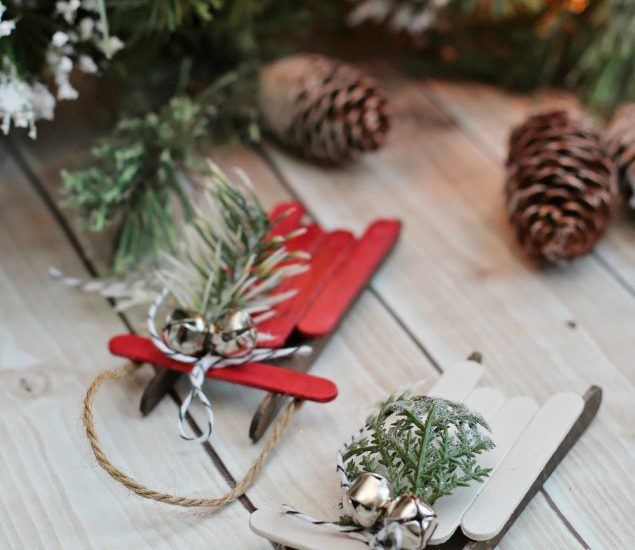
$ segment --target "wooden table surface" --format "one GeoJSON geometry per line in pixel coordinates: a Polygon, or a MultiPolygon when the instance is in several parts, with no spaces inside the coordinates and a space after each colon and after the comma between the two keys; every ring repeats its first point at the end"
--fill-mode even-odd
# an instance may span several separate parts
{"type": "MultiPolygon", "coordinates": [[[[137,316],[119,317],[103,299],[61,287],[46,275],[51,264],[74,276],[104,273],[105,239],[82,234],[72,215],[54,206],[60,167],[74,167],[92,140],[94,112],[86,110],[84,120],[43,125],[38,142],[4,140],[0,147],[0,548],[272,548],[248,529],[248,515],[254,508],[289,503],[318,517],[336,517],[340,492],[334,466],[335,449],[359,426],[371,404],[395,388],[424,378],[431,385],[444,368],[475,350],[482,352],[489,382],[511,395],[525,393],[542,401],[555,391],[572,390],[583,393],[591,383],[603,387],[605,400],[596,419],[501,542],[501,548],[631,548],[635,540],[634,411],[635,403],[635,223],[621,213],[593,254],[570,265],[540,271],[526,262],[516,244],[506,219],[502,193],[502,166],[509,129],[535,107],[536,99],[513,96],[480,84],[383,79],[391,100],[394,122],[388,145],[380,152],[341,169],[318,168],[266,144],[261,152],[239,148],[215,153],[224,167],[239,166],[249,174],[267,207],[292,196],[302,200],[313,217],[327,228],[344,227],[359,231],[374,217],[396,216],[405,223],[396,251],[373,280],[311,371],[336,380],[341,395],[329,405],[305,404],[258,481],[245,498],[216,513],[177,509],[131,496],[97,467],[85,441],[80,419],[82,397],[89,382],[99,371],[122,364],[105,349],[109,336],[126,330],[125,321],[139,325],[137,316]]],[[[222,383],[207,384],[207,391],[214,406],[218,425],[210,446],[182,442],[176,431],[176,402],[167,397],[148,419],[138,415],[138,400],[152,370],[145,366],[133,379],[107,385],[96,401],[98,429],[111,459],[146,484],[163,491],[200,496],[216,496],[242,476],[260,450],[247,439],[248,422],[263,393],[222,383]]],[[[569,101],[552,94],[538,100],[543,103],[569,101]]]]}

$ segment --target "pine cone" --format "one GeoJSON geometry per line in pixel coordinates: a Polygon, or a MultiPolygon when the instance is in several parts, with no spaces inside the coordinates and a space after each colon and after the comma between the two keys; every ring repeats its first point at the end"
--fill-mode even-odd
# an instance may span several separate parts
{"type": "Polygon", "coordinates": [[[511,223],[515,227],[518,240],[532,259],[543,261],[555,261],[572,259],[590,252],[605,230],[610,219],[616,186],[614,166],[602,148],[599,137],[592,127],[579,114],[560,110],[534,115],[513,131],[510,139],[505,190],[508,213],[511,223]]]}
{"type": "Polygon", "coordinates": [[[630,208],[635,209],[635,102],[619,109],[605,132],[604,137],[607,153],[617,166],[619,187],[630,208]]]}
{"type": "Polygon", "coordinates": [[[268,129],[284,144],[315,160],[337,163],[354,158],[363,152],[376,150],[384,143],[389,124],[384,96],[377,90],[375,82],[350,65],[318,55],[298,55],[282,59],[262,69],[259,101],[261,114],[268,129]]]}

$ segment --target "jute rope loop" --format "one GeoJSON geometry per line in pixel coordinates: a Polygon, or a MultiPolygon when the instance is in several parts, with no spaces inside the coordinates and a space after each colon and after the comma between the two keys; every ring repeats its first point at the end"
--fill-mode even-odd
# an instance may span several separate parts
{"type": "Polygon", "coordinates": [[[135,372],[140,366],[133,363],[129,363],[121,367],[104,371],[95,378],[90,385],[84,398],[83,421],[91,449],[99,466],[115,480],[140,497],[172,505],[186,507],[221,507],[239,498],[250,488],[259,474],[270,454],[281,438],[290,421],[292,414],[301,407],[303,400],[293,400],[279,416],[272,428],[271,435],[264,445],[260,454],[243,478],[223,496],[216,498],[192,498],[173,495],[152,490],[129,476],[110,462],[102,448],[95,427],[93,413],[93,404],[95,396],[105,381],[121,379],[135,372]]]}

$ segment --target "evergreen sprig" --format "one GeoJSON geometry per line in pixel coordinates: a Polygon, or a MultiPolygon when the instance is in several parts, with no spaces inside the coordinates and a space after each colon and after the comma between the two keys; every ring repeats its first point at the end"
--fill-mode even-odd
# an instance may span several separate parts
{"type": "Polygon", "coordinates": [[[407,61],[414,71],[428,76],[433,73],[482,79],[519,88],[534,89],[546,85],[566,85],[581,96],[584,102],[604,114],[609,114],[622,103],[635,99],[634,61],[635,57],[635,2],[627,0],[449,0],[442,2],[427,0],[355,0],[348,21],[353,24],[364,22],[381,23],[393,31],[406,32],[413,37],[413,42],[421,51],[407,61]]]}
{"type": "Polygon", "coordinates": [[[199,203],[193,223],[185,228],[183,241],[176,254],[163,253],[163,265],[156,274],[161,284],[169,288],[181,307],[199,312],[212,322],[229,309],[240,308],[253,314],[265,312],[273,305],[290,297],[292,292],[272,293],[283,280],[305,270],[308,257],[303,251],[289,252],[285,246],[287,242],[301,234],[304,230],[297,230],[285,235],[271,234],[273,230],[286,214],[271,221],[252,189],[247,177],[239,172],[243,181],[242,185],[235,184],[216,166],[210,163],[211,183],[199,203]]]}
{"type": "Polygon", "coordinates": [[[87,228],[96,232],[102,231],[116,222],[120,224],[113,264],[114,272],[121,273],[145,258],[154,258],[160,250],[173,249],[177,239],[176,222],[178,209],[182,210],[186,220],[191,217],[191,208],[187,190],[184,184],[183,171],[201,165],[202,161],[196,151],[197,146],[206,134],[206,121],[200,106],[185,97],[175,97],[158,113],[149,113],[141,117],[122,119],[111,134],[92,150],[92,165],[87,169],[74,172],[62,171],[63,191],[66,205],[77,209],[85,219],[87,228]]]}
{"type": "Polygon", "coordinates": [[[365,436],[346,447],[343,457],[348,478],[353,479],[364,471],[375,472],[386,476],[392,484],[396,494],[414,493],[432,506],[439,498],[451,494],[456,488],[468,486],[471,482],[481,482],[489,475],[490,469],[481,467],[477,460],[478,455],[494,447],[494,442],[484,433],[490,428],[481,416],[472,412],[463,405],[438,398],[402,394],[394,395],[380,403],[378,413],[369,417],[365,424],[365,436]]]}

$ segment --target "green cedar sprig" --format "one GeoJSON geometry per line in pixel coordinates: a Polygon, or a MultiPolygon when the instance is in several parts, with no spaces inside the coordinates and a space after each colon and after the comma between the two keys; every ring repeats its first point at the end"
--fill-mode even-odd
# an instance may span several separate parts
{"type": "Polygon", "coordinates": [[[451,494],[456,488],[468,486],[471,482],[481,482],[489,475],[490,469],[481,467],[477,460],[478,455],[494,447],[494,443],[487,435],[488,425],[480,415],[472,412],[463,405],[438,398],[405,393],[392,396],[378,405],[378,413],[366,419],[364,437],[350,444],[345,450],[343,457],[349,479],[353,479],[364,471],[379,473],[386,476],[392,484],[396,494],[414,493],[432,506],[439,498],[451,494]]]}
{"type": "Polygon", "coordinates": [[[173,249],[177,239],[176,221],[178,209],[182,210],[185,219],[191,218],[191,207],[183,177],[183,171],[201,164],[196,148],[206,134],[206,120],[199,105],[184,97],[176,97],[157,113],[151,113],[138,117],[121,119],[112,133],[92,150],[92,165],[86,169],[74,172],[62,171],[63,191],[66,205],[76,209],[84,218],[88,229],[97,232],[103,231],[114,223],[120,224],[113,264],[114,273],[122,273],[144,258],[154,258],[160,250],[173,249]]]}

